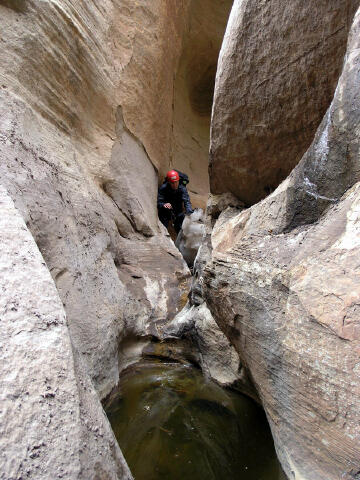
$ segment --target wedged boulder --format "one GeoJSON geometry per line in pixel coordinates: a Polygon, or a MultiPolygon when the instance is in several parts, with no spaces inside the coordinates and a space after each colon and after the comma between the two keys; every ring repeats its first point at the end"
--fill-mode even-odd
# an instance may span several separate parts
{"type": "MultiPolygon", "coordinates": [[[[215,322],[205,302],[196,306],[189,303],[185,307],[166,327],[162,333],[162,339],[171,344],[171,339],[175,339],[179,345],[179,358],[186,357],[199,364],[204,374],[224,386],[230,386],[241,379],[241,366],[237,352],[215,322]],[[182,341],[185,347],[182,347],[182,341]]],[[[169,356],[174,354],[170,351],[169,356]]]]}
{"type": "Polygon", "coordinates": [[[1,291],[0,302],[1,319],[0,326],[0,400],[1,404],[0,427],[0,478],[4,480],[26,478],[49,480],[64,478],[71,480],[86,480],[104,478],[116,480],[132,478],[92,384],[80,357],[74,355],[64,310],[54,283],[33,238],[4,188],[0,185],[0,287],[1,291]]]}
{"type": "Polygon", "coordinates": [[[203,270],[203,295],[214,318],[235,347],[257,390],[267,414],[280,460],[289,479],[320,480],[357,479],[359,475],[360,426],[360,323],[359,319],[360,301],[359,263],[360,253],[360,182],[359,151],[360,99],[357,93],[360,77],[360,12],[358,10],[350,33],[344,68],[332,103],[307,153],[289,177],[265,200],[223,222],[219,218],[211,237],[212,257],[203,270]]]}
{"type": "Polygon", "coordinates": [[[188,266],[192,267],[193,265],[200,246],[205,233],[205,226],[203,222],[204,213],[202,209],[195,209],[195,211],[190,215],[185,216],[181,229],[176,239],[175,244],[181,253],[188,266]]]}
{"type": "Polygon", "coordinates": [[[262,1],[244,0],[235,0],[232,9],[220,54],[217,73],[211,127],[210,166],[210,185],[212,194],[231,192],[250,206],[272,192],[297,164],[310,145],[318,126],[330,103],[342,68],[347,38],[354,14],[359,4],[359,0],[311,1],[294,0],[286,3],[281,0],[262,1]]]}

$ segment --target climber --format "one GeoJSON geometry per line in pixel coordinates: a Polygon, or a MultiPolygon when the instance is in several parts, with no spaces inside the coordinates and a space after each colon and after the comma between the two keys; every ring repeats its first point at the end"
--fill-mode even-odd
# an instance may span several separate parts
{"type": "Polygon", "coordinates": [[[193,213],[193,211],[188,192],[185,184],[179,184],[180,178],[179,173],[175,170],[170,170],[167,174],[164,183],[159,187],[157,204],[159,219],[167,229],[170,220],[173,219],[174,227],[177,234],[180,231],[185,215],[193,213]]]}

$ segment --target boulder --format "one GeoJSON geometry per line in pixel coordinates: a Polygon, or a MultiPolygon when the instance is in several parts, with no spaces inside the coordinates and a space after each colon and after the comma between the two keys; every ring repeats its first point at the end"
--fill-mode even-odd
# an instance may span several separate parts
{"type": "Polygon", "coordinates": [[[357,11],[350,34],[344,66],[332,103],[321,124],[310,148],[288,178],[266,199],[223,222],[219,216],[211,237],[211,259],[203,269],[202,293],[215,320],[238,351],[242,364],[253,381],[268,417],[278,455],[289,479],[314,480],[355,479],[359,477],[360,421],[360,378],[359,374],[360,334],[359,312],[360,306],[359,260],[360,250],[360,183],[359,150],[360,99],[357,93],[360,77],[360,11],[357,11]]]}
{"type": "MultiPolygon", "coordinates": [[[[241,366],[238,355],[235,349],[217,325],[204,301],[202,304],[196,306],[189,303],[184,308],[167,326],[162,333],[163,339],[167,343],[173,338],[180,341],[176,342],[182,347],[182,341],[184,346],[180,352],[183,358],[188,358],[199,364],[204,374],[221,385],[226,386],[232,386],[241,379],[241,366]]],[[[169,352],[169,356],[173,356],[173,352],[169,352]]]]}
{"type": "Polygon", "coordinates": [[[181,229],[176,239],[175,245],[180,251],[188,266],[192,267],[193,265],[205,232],[205,226],[203,222],[203,209],[195,209],[193,213],[185,216],[181,229]]]}
{"type": "Polygon", "coordinates": [[[331,101],[342,68],[348,34],[356,8],[359,4],[359,0],[309,1],[296,0],[286,3],[281,0],[261,1],[235,0],[233,5],[219,59],[216,81],[211,128],[210,163],[210,187],[213,194],[231,192],[249,206],[260,200],[273,191],[298,163],[312,142],[315,132],[331,101]]]}

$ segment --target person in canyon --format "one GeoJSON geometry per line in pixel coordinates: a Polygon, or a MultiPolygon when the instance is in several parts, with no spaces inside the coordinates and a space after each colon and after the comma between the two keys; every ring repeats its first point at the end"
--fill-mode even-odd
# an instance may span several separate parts
{"type": "Polygon", "coordinates": [[[168,228],[169,222],[172,218],[176,234],[180,231],[185,215],[193,212],[192,206],[186,186],[180,182],[179,172],[175,170],[171,170],[167,172],[165,182],[159,187],[157,203],[159,219],[166,228],[168,228]]]}

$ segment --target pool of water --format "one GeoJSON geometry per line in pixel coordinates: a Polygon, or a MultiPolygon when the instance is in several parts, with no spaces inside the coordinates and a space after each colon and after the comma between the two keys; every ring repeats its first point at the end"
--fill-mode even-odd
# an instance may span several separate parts
{"type": "Polygon", "coordinates": [[[202,375],[200,371],[191,366],[177,363],[167,363],[155,361],[146,361],[130,367],[121,378],[121,388],[112,395],[105,408],[116,437],[133,474],[136,480],[182,480],[186,478],[193,480],[286,480],[276,456],[270,431],[263,411],[250,399],[242,395],[222,388],[202,375]]]}

